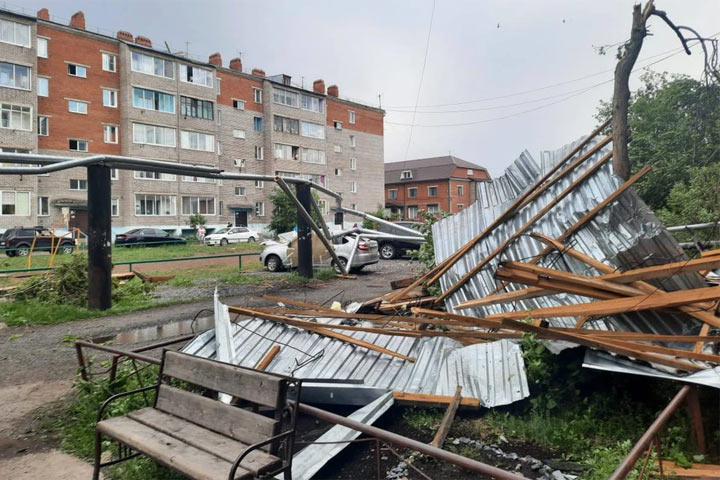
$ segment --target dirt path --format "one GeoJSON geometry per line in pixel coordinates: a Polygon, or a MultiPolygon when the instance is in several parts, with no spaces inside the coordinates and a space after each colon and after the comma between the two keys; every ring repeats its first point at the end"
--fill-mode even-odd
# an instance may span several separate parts
{"type": "MultiPolygon", "coordinates": [[[[158,308],[127,314],[55,325],[23,327],[7,327],[0,329],[0,416],[3,420],[0,430],[0,472],[13,472],[13,479],[58,478],[88,478],[87,464],[71,456],[52,450],[53,443],[43,438],[43,434],[34,430],[37,426],[35,418],[39,411],[69,394],[77,371],[77,363],[73,343],[76,338],[92,338],[112,336],[121,332],[191,319],[201,309],[212,308],[212,298],[197,302],[158,308]]],[[[333,297],[344,302],[363,301],[388,292],[390,281],[410,276],[417,271],[417,266],[401,259],[370,266],[353,280],[335,279],[323,283],[315,282],[303,287],[290,288],[258,286],[245,287],[243,294],[223,298],[224,303],[249,306],[266,306],[271,303],[261,298],[265,292],[314,303],[323,303],[333,297]]]]}

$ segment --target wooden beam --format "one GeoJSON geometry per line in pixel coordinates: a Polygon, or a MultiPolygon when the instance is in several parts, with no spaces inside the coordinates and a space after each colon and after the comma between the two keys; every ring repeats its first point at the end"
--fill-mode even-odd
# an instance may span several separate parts
{"type": "MultiPolygon", "coordinates": [[[[393,391],[393,397],[398,404],[402,404],[429,407],[444,407],[449,405],[454,400],[454,396],[437,395],[431,394],[412,393],[397,391],[393,391]]],[[[461,397],[460,406],[477,408],[481,407],[482,403],[480,399],[469,397],[461,397]]]]}
{"type": "Polygon", "coordinates": [[[255,367],[256,370],[265,370],[279,352],[282,346],[275,344],[271,348],[267,353],[255,367]]]}
{"type": "Polygon", "coordinates": [[[466,301],[455,306],[455,309],[461,309],[500,304],[511,303],[517,301],[541,297],[557,293],[557,291],[536,287],[530,287],[512,291],[494,294],[481,298],[466,301]]]}
{"type": "Polygon", "coordinates": [[[462,386],[457,386],[455,394],[446,411],[434,438],[430,443],[431,446],[441,449],[449,432],[455,416],[458,407],[462,399],[461,393],[462,391],[462,386]]]}
{"type": "Polygon", "coordinates": [[[435,310],[415,307],[410,310],[411,312],[417,315],[423,315],[429,317],[442,318],[454,321],[459,321],[468,322],[475,326],[485,328],[502,328],[501,323],[497,320],[489,320],[486,318],[480,318],[447,312],[443,312],[435,310]]]}
{"type": "Polygon", "coordinates": [[[676,349],[643,343],[624,340],[620,340],[610,337],[602,338],[603,341],[614,344],[630,348],[634,348],[642,351],[662,354],[708,362],[716,364],[720,364],[720,356],[698,353],[688,350],[676,349]]]}

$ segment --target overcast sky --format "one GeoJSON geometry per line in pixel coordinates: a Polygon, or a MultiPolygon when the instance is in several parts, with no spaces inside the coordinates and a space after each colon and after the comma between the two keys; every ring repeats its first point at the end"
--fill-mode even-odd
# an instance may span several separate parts
{"type": "MultiPolygon", "coordinates": [[[[611,98],[616,46],[602,57],[593,46],[618,44],[629,37],[633,0],[462,1],[458,0],[436,0],[425,69],[419,96],[419,106],[410,143],[410,125],[421,77],[433,0],[296,1],[219,0],[187,1],[124,0],[115,2],[88,0],[24,0],[22,7],[34,11],[46,6],[52,15],[66,21],[76,10],[84,10],[88,28],[99,28],[111,33],[120,29],[149,37],[157,48],[167,42],[174,51],[188,49],[191,54],[206,59],[211,52],[220,51],[225,64],[241,51],[245,69],[262,68],[269,74],[285,73],[308,86],[317,78],[339,85],[340,95],[377,106],[380,93],[385,115],[385,162],[449,154],[485,166],[496,176],[525,148],[536,157],[540,150],[554,149],[590,131],[597,124],[593,116],[600,100],[611,98]],[[450,113],[420,113],[462,110],[450,113]]],[[[688,74],[698,78],[703,68],[699,50],[689,57],[682,52],[662,60],[679,49],[678,38],[656,17],[649,22],[652,35],[646,41],[630,86],[636,89],[641,68],[657,61],[648,69],[688,74]]],[[[657,7],[666,11],[677,24],[692,26],[705,36],[720,33],[720,0],[656,0],[657,7]]]]}

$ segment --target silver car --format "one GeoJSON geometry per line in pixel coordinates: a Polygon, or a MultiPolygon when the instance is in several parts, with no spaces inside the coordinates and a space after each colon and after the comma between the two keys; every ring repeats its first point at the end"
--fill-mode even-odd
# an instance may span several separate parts
{"type": "MultiPolygon", "coordinates": [[[[298,265],[293,265],[291,255],[289,255],[289,246],[287,243],[269,242],[260,256],[260,261],[269,271],[274,272],[296,267],[298,265]]],[[[360,239],[355,254],[352,261],[351,272],[356,272],[362,270],[365,266],[377,263],[379,259],[378,245],[376,241],[372,240],[364,240],[360,239]]],[[[348,235],[336,240],[334,245],[335,252],[344,268],[350,258],[355,243],[356,235],[348,235]]],[[[335,262],[327,260],[316,264],[313,266],[332,266],[335,262]]]]}

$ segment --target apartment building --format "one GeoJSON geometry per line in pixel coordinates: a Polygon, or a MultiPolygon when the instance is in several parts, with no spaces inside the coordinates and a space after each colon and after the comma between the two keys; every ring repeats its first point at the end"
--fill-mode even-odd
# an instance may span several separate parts
{"type": "MultiPolygon", "coordinates": [[[[120,30],[114,37],[87,30],[82,11],[73,15],[68,26],[51,20],[48,10],[43,8],[33,17],[0,9],[0,150],[79,157],[97,154],[113,154],[168,161],[216,166],[224,171],[305,178],[342,194],[344,206],[371,211],[383,202],[383,186],[377,172],[383,164],[383,110],[342,99],[336,84],[326,88],[323,80],[314,81],[311,89],[297,86],[288,75],[267,76],[261,68],[245,72],[240,57],[224,65],[220,53],[213,53],[206,63],[154,48],[150,38],[120,30]]],[[[140,171],[112,171],[112,212],[114,233],[143,225],[177,231],[187,230],[190,214],[201,213],[211,227],[230,223],[263,229],[270,220],[272,206],[269,197],[275,185],[244,181],[225,181],[140,171]]],[[[0,230],[17,225],[41,225],[59,229],[87,227],[87,183],[85,169],[80,168],[39,176],[0,176],[0,230]]],[[[331,199],[320,194],[320,204],[329,222],[331,199]]]]}
{"type": "Polygon", "coordinates": [[[483,167],[452,156],[444,156],[389,163],[385,163],[385,210],[388,215],[405,220],[417,220],[421,210],[434,214],[442,212],[456,213],[475,201],[476,183],[491,180],[487,170],[483,167]]]}

